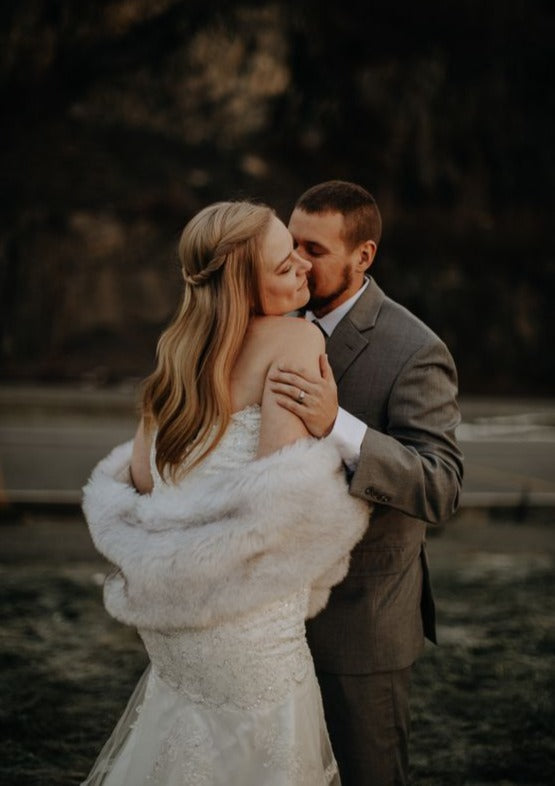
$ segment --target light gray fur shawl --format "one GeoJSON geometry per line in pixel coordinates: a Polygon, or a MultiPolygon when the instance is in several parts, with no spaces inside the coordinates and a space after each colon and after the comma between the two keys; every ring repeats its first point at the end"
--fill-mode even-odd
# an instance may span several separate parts
{"type": "Polygon", "coordinates": [[[107,611],[121,622],[142,628],[163,630],[214,625],[288,596],[303,588],[311,587],[310,617],[326,605],[330,589],[347,574],[350,550],[362,536],[369,522],[369,504],[349,495],[339,454],[329,443],[308,438],[241,467],[212,475],[195,476],[193,482],[140,496],[128,482],[132,442],[121,444],[96,466],[84,490],[83,507],[94,545],[117,568],[105,581],[104,600],[107,611]]]}

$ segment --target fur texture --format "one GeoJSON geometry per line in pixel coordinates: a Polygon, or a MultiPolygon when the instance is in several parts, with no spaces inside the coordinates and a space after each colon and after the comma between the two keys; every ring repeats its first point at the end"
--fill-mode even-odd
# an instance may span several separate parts
{"type": "Polygon", "coordinates": [[[214,625],[309,587],[312,591],[309,615],[315,614],[326,604],[330,589],[346,575],[351,547],[361,538],[369,522],[369,504],[349,495],[340,459],[335,449],[324,441],[305,439],[241,468],[195,479],[194,483],[148,495],[139,495],[127,481],[132,442],[119,446],[98,464],[84,490],[83,508],[95,546],[117,569],[105,582],[104,598],[107,611],[118,620],[138,627],[163,630],[214,625]]]}

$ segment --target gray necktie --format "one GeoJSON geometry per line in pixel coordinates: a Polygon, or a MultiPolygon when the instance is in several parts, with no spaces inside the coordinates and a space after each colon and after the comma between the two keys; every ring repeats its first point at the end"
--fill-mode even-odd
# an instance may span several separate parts
{"type": "Polygon", "coordinates": [[[322,333],[325,339],[327,339],[328,335],[325,330],[317,319],[311,319],[312,323],[318,327],[322,333]]]}

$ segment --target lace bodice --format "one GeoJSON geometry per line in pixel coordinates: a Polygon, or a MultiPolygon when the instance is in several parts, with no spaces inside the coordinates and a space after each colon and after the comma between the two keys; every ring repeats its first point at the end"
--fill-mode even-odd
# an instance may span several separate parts
{"type": "MultiPolygon", "coordinates": [[[[155,671],[164,682],[194,701],[215,706],[230,705],[251,710],[262,704],[282,699],[294,683],[302,682],[311,661],[305,638],[304,622],[308,605],[308,587],[307,590],[221,625],[212,628],[164,632],[140,630],[155,671]]],[[[201,475],[213,474],[248,463],[255,458],[258,443],[260,420],[260,405],[251,405],[234,414],[227,430],[217,447],[179,482],[180,487],[193,482],[201,475]]],[[[151,465],[155,486],[153,493],[162,494],[167,487],[156,470],[152,451],[151,465]]]]}
{"type": "Polygon", "coordinates": [[[168,685],[194,702],[207,706],[230,706],[242,709],[252,709],[282,701],[292,688],[303,681],[308,671],[311,661],[305,638],[304,619],[307,611],[308,593],[303,592],[222,625],[207,628],[165,632],[140,630],[140,633],[156,673],[168,685]]]}
{"type": "MultiPolygon", "coordinates": [[[[246,464],[255,458],[259,438],[261,410],[259,404],[252,404],[233,414],[229,425],[223,437],[216,447],[205,459],[182,478],[177,484],[181,487],[192,482],[201,475],[209,475],[246,464]]],[[[155,462],[155,440],[153,440],[150,458],[150,466],[154,484],[154,493],[162,492],[168,487],[159,475],[155,462]]]]}

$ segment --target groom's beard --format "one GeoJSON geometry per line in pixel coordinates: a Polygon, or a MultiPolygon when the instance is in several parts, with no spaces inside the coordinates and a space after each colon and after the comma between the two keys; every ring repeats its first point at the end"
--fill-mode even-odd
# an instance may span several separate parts
{"type": "Polygon", "coordinates": [[[311,296],[305,308],[315,313],[326,307],[347,290],[351,286],[353,277],[352,270],[349,265],[345,265],[342,272],[342,278],[340,283],[336,289],[326,295],[319,296],[314,294],[315,284],[311,278],[309,273],[308,277],[308,283],[311,296]]]}

